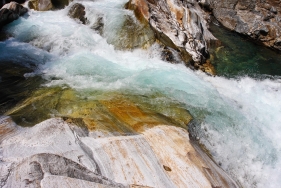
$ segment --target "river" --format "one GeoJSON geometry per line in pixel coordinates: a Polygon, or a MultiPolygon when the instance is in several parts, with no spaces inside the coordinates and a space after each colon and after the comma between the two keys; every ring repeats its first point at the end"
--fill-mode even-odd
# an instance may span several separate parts
{"type": "MultiPolygon", "coordinates": [[[[226,31],[228,37],[221,34],[224,30],[215,26],[211,27],[223,42],[224,47],[216,51],[214,62],[219,76],[211,77],[199,71],[193,71],[187,68],[182,64],[171,64],[161,60],[160,46],[156,43],[146,49],[124,50],[116,50],[113,44],[126,39],[119,36],[118,32],[121,28],[127,16],[134,17],[133,12],[123,8],[126,0],[97,1],[80,1],[86,8],[86,16],[89,22],[84,25],[68,17],[69,6],[62,10],[41,12],[30,10],[28,14],[15,21],[3,29],[13,37],[0,42],[0,62],[2,69],[0,80],[2,94],[1,107],[1,113],[5,114],[15,107],[17,103],[31,96],[31,93],[37,90],[49,90],[53,88],[70,89],[76,92],[85,101],[95,98],[95,94],[117,93],[125,95],[154,96],[164,104],[177,104],[189,111],[194,118],[188,128],[192,136],[202,144],[217,163],[244,187],[281,187],[281,82],[280,55],[262,47],[254,45],[242,37],[226,31]],[[102,36],[96,31],[91,28],[101,15],[103,17],[104,27],[102,36]],[[9,72],[13,68],[18,68],[20,73],[24,73],[24,77],[20,78],[9,72]],[[6,76],[12,74],[7,81],[6,76]]],[[[24,114],[14,116],[16,122],[20,125],[30,126],[43,120],[61,114],[55,110],[50,108],[46,100],[44,105],[34,107],[34,114],[29,111],[24,114]],[[40,113],[35,111],[41,108],[40,113]],[[35,117],[42,114],[41,118],[35,117]]]]}

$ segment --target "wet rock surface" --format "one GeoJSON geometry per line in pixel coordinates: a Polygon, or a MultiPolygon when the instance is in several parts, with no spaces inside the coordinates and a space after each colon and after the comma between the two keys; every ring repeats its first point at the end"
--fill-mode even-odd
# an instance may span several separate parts
{"type": "Polygon", "coordinates": [[[280,1],[266,0],[250,0],[246,1],[238,0],[222,0],[218,1],[210,0],[199,1],[203,7],[207,7],[213,14],[218,21],[227,28],[248,36],[260,42],[269,47],[280,51],[281,49],[280,36],[281,38],[281,26],[280,22],[281,18],[280,7],[281,9],[280,1]]]}
{"type": "Polygon", "coordinates": [[[19,16],[21,16],[25,14],[28,10],[28,9],[19,4],[15,2],[11,2],[9,3],[4,5],[0,10],[0,29],[5,25],[12,22],[13,21],[19,18],[19,16]]]}
{"type": "Polygon", "coordinates": [[[186,126],[192,118],[188,111],[178,103],[168,102],[166,98],[159,94],[152,95],[149,97],[138,95],[125,95],[117,92],[115,93],[91,93],[96,96],[94,100],[86,99],[78,92],[72,89],[50,88],[44,88],[35,92],[28,98],[20,102],[16,106],[5,113],[5,114],[10,116],[19,124],[25,126],[31,126],[44,120],[48,119],[53,116],[58,116],[75,122],[79,121],[79,125],[84,126],[91,130],[99,130],[110,135],[114,134],[115,135],[134,134],[139,131],[143,130],[144,127],[152,127],[163,124],[169,124],[186,128],[186,126]]]}
{"type": "MultiPolygon", "coordinates": [[[[209,57],[209,53],[208,49],[211,43],[218,40],[209,32],[207,21],[209,19],[207,14],[202,10],[197,2],[193,1],[181,1],[163,0],[157,1],[135,0],[131,0],[126,4],[126,8],[134,10],[136,17],[143,22],[148,22],[154,32],[157,39],[166,46],[174,49],[178,51],[182,59],[186,64],[186,65],[196,69],[200,69],[207,72],[207,71],[212,69],[205,70],[202,65],[204,64],[209,57]]],[[[214,72],[209,72],[210,74],[214,74],[214,72]]]]}
{"type": "Polygon", "coordinates": [[[80,20],[84,25],[86,23],[87,19],[85,16],[85,7],[83,5],[79,3],[75,3],[74,6],[73,4],[68,13],[68,15],[72,18],[80,20]]]}

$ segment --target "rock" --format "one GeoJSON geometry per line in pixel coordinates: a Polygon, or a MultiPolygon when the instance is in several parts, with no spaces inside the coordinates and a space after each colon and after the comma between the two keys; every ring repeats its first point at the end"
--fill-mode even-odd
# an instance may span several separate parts
{"type": "Polygon", "coordinates": [[[211,11],[212,9],[212,7],[210,5],[210,0],[198,0],[199,5],[204,9],[208,11],[211,11]]]}
{"type": "MultiPolygon", "coordinates": [[[[79,93],[70,89],[50,88],[46,88],[29,95],[32,97],[26,99],[4,114],[11,116],[18,124],[25,126],[31,126],[42,121],[51,118],[50,114],[62,117],[71,122],[82,127],[86,127],[90,130],[93,130],[105,133],[109,135],[121,135],[134,134],[146,128],[150,128],[159,125],[168,124],[185,128],[187,124],[191,121],[192,117],[188,111],[180,104],[172,102],[168,102],[166,98],[160,94],[156,94],[148,97],[144,97],[140,95],[125,96],[119,93],[109,93],[95,94],[95,99],[93,100],[79,98],[79,93]]],[[[99,137],[98,133],[95,137],[99,137]]]]}
{"type": "Polygon", "coordinates": [[[167,171],[172,171],[170,167],[163,165],[163,168],[167,171]]]}
{"type": "Polygon", "coordinates": [[[5,8],[13,12],[13,13],[18,15],[21,16],[23,15],[28,11],[27,8],[26,8],[19,4],[13,1],[8,4],[5,4],[2,8],[4,9],[5,8]]]}
{"type": "Polygon", "coordinates": [[[182,60],[178,52],[178,51],[175,50],[175,49],[165,46],[164,46],[162,50],[161,56],[162,60],[172,63],[176,64],[181,62],[182,60]]]}
{"type": "MultiPolygon", "coordinates": [[[[155,41],[155,38],[153,30],[152,30],[147,22],[141,22],[132,16],[130,15],[125,15],[124,21],[121,27],[121,29],[116,32],[117,37],[112,38],[107,40],[110,44],[113,44],[116,49],[120,50],[127,49],[132,50],[130,49],[143,48],[147,48],[152,45],[155,41]]],[[[97,28],[99,28],[98,23],[97,27],[98,26],[97,28]]]]}
{"type": "Polygon", "coordinates": [[[0,28],[7,24],[12,22],[13,21],[17,19],[28,11],[27,8],[26,8],[19,4],[15,2],[10,2],[9,4],[5,4],[0,10],[0,28]]]}
{"type": "Polygon", "coordinates": [[[68,15],[72,18],[80,20],[83,24],[85,24],[87,20],[87,18],[85,18],[85,8],[82,4],[78,3],[75,3],[70,9],[68,13],[68,15]]]}
{"type": "Polygon", "coordinates": [[[187,187],[191,185],[195,187],[239,187],[224,172],[214,165],[211,159],[197,151],[199,149],[193,147],[189,140],[188,132],[184,129],[177,127],[166,125],[156,126],[142,131],[135,135],[125,136],[115,136],[99,138],[94,138],[90,136],[79,136],[69,123],[60,118],[54,118],[45,121],[30,128],[23,128],[18,130],[17,133],[9,136],[0,144],[1,150],[0,177],[1,187],[69,187],[69,184],[76,187],[169,187],[187,187]]]}
{"type": "MultiPolygon", "coordinates": [[[[78,183],[79,182],[83,185],[83,181],[92,182],[92,185],[99,185],[103,187],[112,187],[125,188],[125,186],[117,183],[108,179],[99,174],[93,172],[89,170],[83,166],[71,160],[61,156],[53,154],[47,153],[42,153],[40,154],[36,154],[27,158],[13,169],[13,173],[8,177],[5,183],[5,186],[10,187],[40,187],[41,181],[45,188],[52,186],[51,187],[60,185],[60,187],[65,187],[61,185],[63,185],[70,181],[78,183]],[[61,181],[57,181],[58,178],[61,181]]],[[[81,186],[85,187],[88,185],[81,186]]]]}
{"type": "Polygon", "coordinates": [[[271,12],[275,14],[277,14],[277,9],[276,8],[272,6],[270,10],[270,12],[271,12]]]}
{"type": "Polygon", "coordinates": [[[277,50],[281,50],[280,46],[276,45],[277,40],[281,34],[281,24],[280,20],[281,14],[279,13],[281,8],[280,1],[264,0],[223,0],[217,1],[213,0],[209,0],[207,3],[211,8],[213,14],[220,23],[229,29],[248,36],[264,44],[264,45],[277,50]]]}
{"type": "Polygon", "coordinates": [[[4,7],[2,6],[9,3],[13,1],[14,2],[19,3],[17,4],[22,4],[26,1],[24,0],[1,0],[0,3],[0,8],[4,7]]]}
{"type": "Polygon", "coordinates": [[[28,6],[31,10],[32,9],[40,11],[45,11],[58,9],[62,9],[66,6],[68,6],[70,1],[68,0],[31,0],[28,2],[28,6]]]}
{"type": "Polygon", "coordinates": [[[10,117],[6,116],[0,116],[0,143],[4,140],[5,140],[6,137],[9,137],[17,131],[17,127],[16,125],[10,117]]]}
{"type": "Polygon", "coordinates": [[[103,35],[104,24],[103,17],[98,17],[97,21],[93,24],[91,28],[95,30],[101,35],[103,35]]]}
{"type": "Polygon", "coordinates": [[[200,7],[198,3],[194,1],[171,1],[161,0],[157,1],[151,0],[131,0],[126,4],[126,8],[134,10],[136,17],[142,22],[147,22],[154,32],[157,39],[166,46],[174,49],[178,51],[182,59],[186,64],[187,66],[195,68],[200,68],[206,61],[209,57],[209,53],[208,49],[212,41],[218,40],[209,32],[207,22],[208,16],[200,7]]]}
{"type": "Polygon", "coordinates": [[[15,14],[11,11],[7,9],[3,8],[0,11],[0,28],[1,28],[5,25],[12,22],[13,21],[17,19],[18,19],[19,16],[16,14],[15,14]]]}

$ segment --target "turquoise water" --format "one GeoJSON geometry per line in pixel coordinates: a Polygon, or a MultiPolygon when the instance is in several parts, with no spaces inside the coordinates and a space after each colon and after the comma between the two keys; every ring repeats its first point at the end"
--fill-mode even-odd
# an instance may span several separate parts
{"type": "MultiPolygon", "coordinates": [[[[86,15],[90,21],[88,25],[83,25],[67,17],[68,6],[64,10],[44,12],[30,11],[28,15],[12,23],[5,28],[13,37],[0,43],[0,60],[13,63],[29,69],[23,75],[26,80],[40,78],[44,80],[40,87],[54,87],[71,88],[90,98],[94,98],[86,93],[103,92],[116,92],[125,94],[149,96],[156,93],[166,96],[167,100],[173,100],[184,106],[194,116],[194,121],[190,127],[190,131],[210,152],[216,162],[244,187],[279,187],[281,183],[280,177],[281,151],[280,139],[281,135],[281,80],[277,77],[264,77],[254,76],[264,74],[275,75],[275,73],[262,72],[264,68],[243,70],[242,63],[237,70],[233,68],[236,62],[242,62],[236,58],[241,52],[237,52],[235,57],[225,56],[234,61],[223,61],[225,55],[218,57],[223,50],[217,53],[216,65],[220,76],[210,77],[201,72],[195,72],[188,69],[182,64],[170,64],[161,60],[160,48],[156,43],[146,50],[138,49],[131,51],[121,51],[115,50],[114,46],[109,44],[112,38],[118,37],[117,32],[127,16],[133,16],[133,12],[122,9],[126,0],[110,1],[103,1],[81,1],[86,7],[86,15]],[[104,36],[90,28],[101,14],[104,18],[105,25],[104,36]],[[234,79],[238,74],[239,78],[234,79]],[[224,65],[230,62],[230,65],[224,65]]],[[[255,62],[253,58],[245,59],[247,67],[251,67],[250,62],[255,62]]],[[[251,45],[247,42],[249,54],[260,54],[255,51],[251,52],[251,45]]],[[[227,43],[228,39],[224,43],[225,49],[235,48],[227,43]]],[[[249,55],[239,55],[239,59],[245,58],[249,55]]],[[[234,36],[233,41],[240,40],[238,36],[234,36]]],[[[269,52],[267,58],[274,52],[269,52]]],[[[51,110],[45,113],[52,114],[51,110]]],[[[237,51],[239,46],[235,47],[237,51]]]]}

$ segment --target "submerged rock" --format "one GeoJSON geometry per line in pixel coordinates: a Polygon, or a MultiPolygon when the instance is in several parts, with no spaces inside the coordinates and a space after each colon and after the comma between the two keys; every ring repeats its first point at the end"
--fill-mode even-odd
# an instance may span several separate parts
{"type": "Polygon", "coordinates": [[[11,2],[9,3],[4,5],[0,10],[0,28],[9,23],[10,23],[15,20],[19,18],[19,16],[21,16],[25,14],[28,10],[28,9],[19,4],[15,2],[11,2]]]}
{"type": "Polygon", "coordinates": [[[86,127],[90,130],[96,130],[111,135],[119,135],[134,134],[139,131],[142,131],[145,127],[150,128],[158,125],[167,124],[173,125],[185,128],[187,124],[191,121],[192,117],[186,109],[181,104],[171,101],[163,95],[157,94],[146,97],[139,95],[126,95],[119,93],[93,93],[94,99],[86,99],[79,93],[70,89],[50,88],[46,88],[37,91],[31,95],[31,97],[26,99],[4,114],[11,116],[18,124],[25,126],[31,126],[44,120],[48,119],[53,116],[63,117],[70,122],[74,121],[75,122],[79,121],[79,124],[86,127]]]}
{"type": "MultiPolygon", "coordinates": [[[[155,34],[156,38],[162,42],[163,44],[180,52],[182,60],[189,66],[198,69],[204,70],[202,66],[209,57],[209,53],[208,48],[212,42],[218,40],[209,32],[207,22],[208,16],[200,7],[198,3],[194,1],[181,1],[161,0],[157,1],[151,0],[131,0],[126,4],[126,8],[134,10],[136,16],[141,21],[149,23],[155,34]]],[[[211,71],[210,74],[214,74],[211,71]]]]}
{"type": "Polygon", "coordinates": [[[87,20],[87,18],[85,16],[85,7],[81,4],[79,3],[75,3],[70,9],[68,13],[68,15],[72,18],[80,20],[83,24],[85,24],[87,20]]]}
{"type": "Polygon", "coordinates": [[[262,0],[250,0],[246,1],[242,0],[223,0],[217,1],[213,0],[203,1],[204,6],[210,7],[216,19],[223,25],[229,29],[248,36],[262,43],[266,46],[270,47],[274,49],[281,50],[281,45],[280,41],[281,33],[281,22],[280,24],[281,16],[281,11],[280,1],[262,0]]]}
{"type": "Polygon", "coordinates": [[[140,22],[129,15],[125,15],[125,20],[123,24],[122,25],[121,30],[116,33],[118,37],[114,38],[114,40],[108,42],[115,44],[113,45],[118,49],[129,49],[142,48],[146,48],[150,46],[155,42],[155,38],[153,30],[150,28],[149,24],[141,22],[140,22]]]}
{"type": "Polygon", "coordinates": [[[77,134],[73,123],[68,123],[59,118],[54,118],[45,121],[31,128],[24,128],[17,131],[14,135],[8,137],[0,144],[1,148],[1,158],[0,169],[1,187],[21,187],[25,186],[42,187],[83,187],[190,187],[237,187],[234,181],[231,180],[223,171],[213,167],[214,163],[209,159],[195,150],[189,141],[188,132],[181,128],[165,125],[153,127],[140,132],[136,135],[126,136],[114,136],[105,138],[94,138],[90,136],[77,134]],[[162,166],[166,166],[167,171],[162,166]]]}
{"type": "Polygon", "coordinates": [[[30,0],[28,3],[29,8],[32,9],[40,11],[45,11],[57,9],[62,9],[66,6],[69,5],[70,0],[30,0]]]}
{"type": "Polygon", "coordinates": [[[102,16],[99,16],[96,21],[91,27],[93,29],[99,33],[101,35],[103,35],[104,24],[104,20],[102,16]]]}

